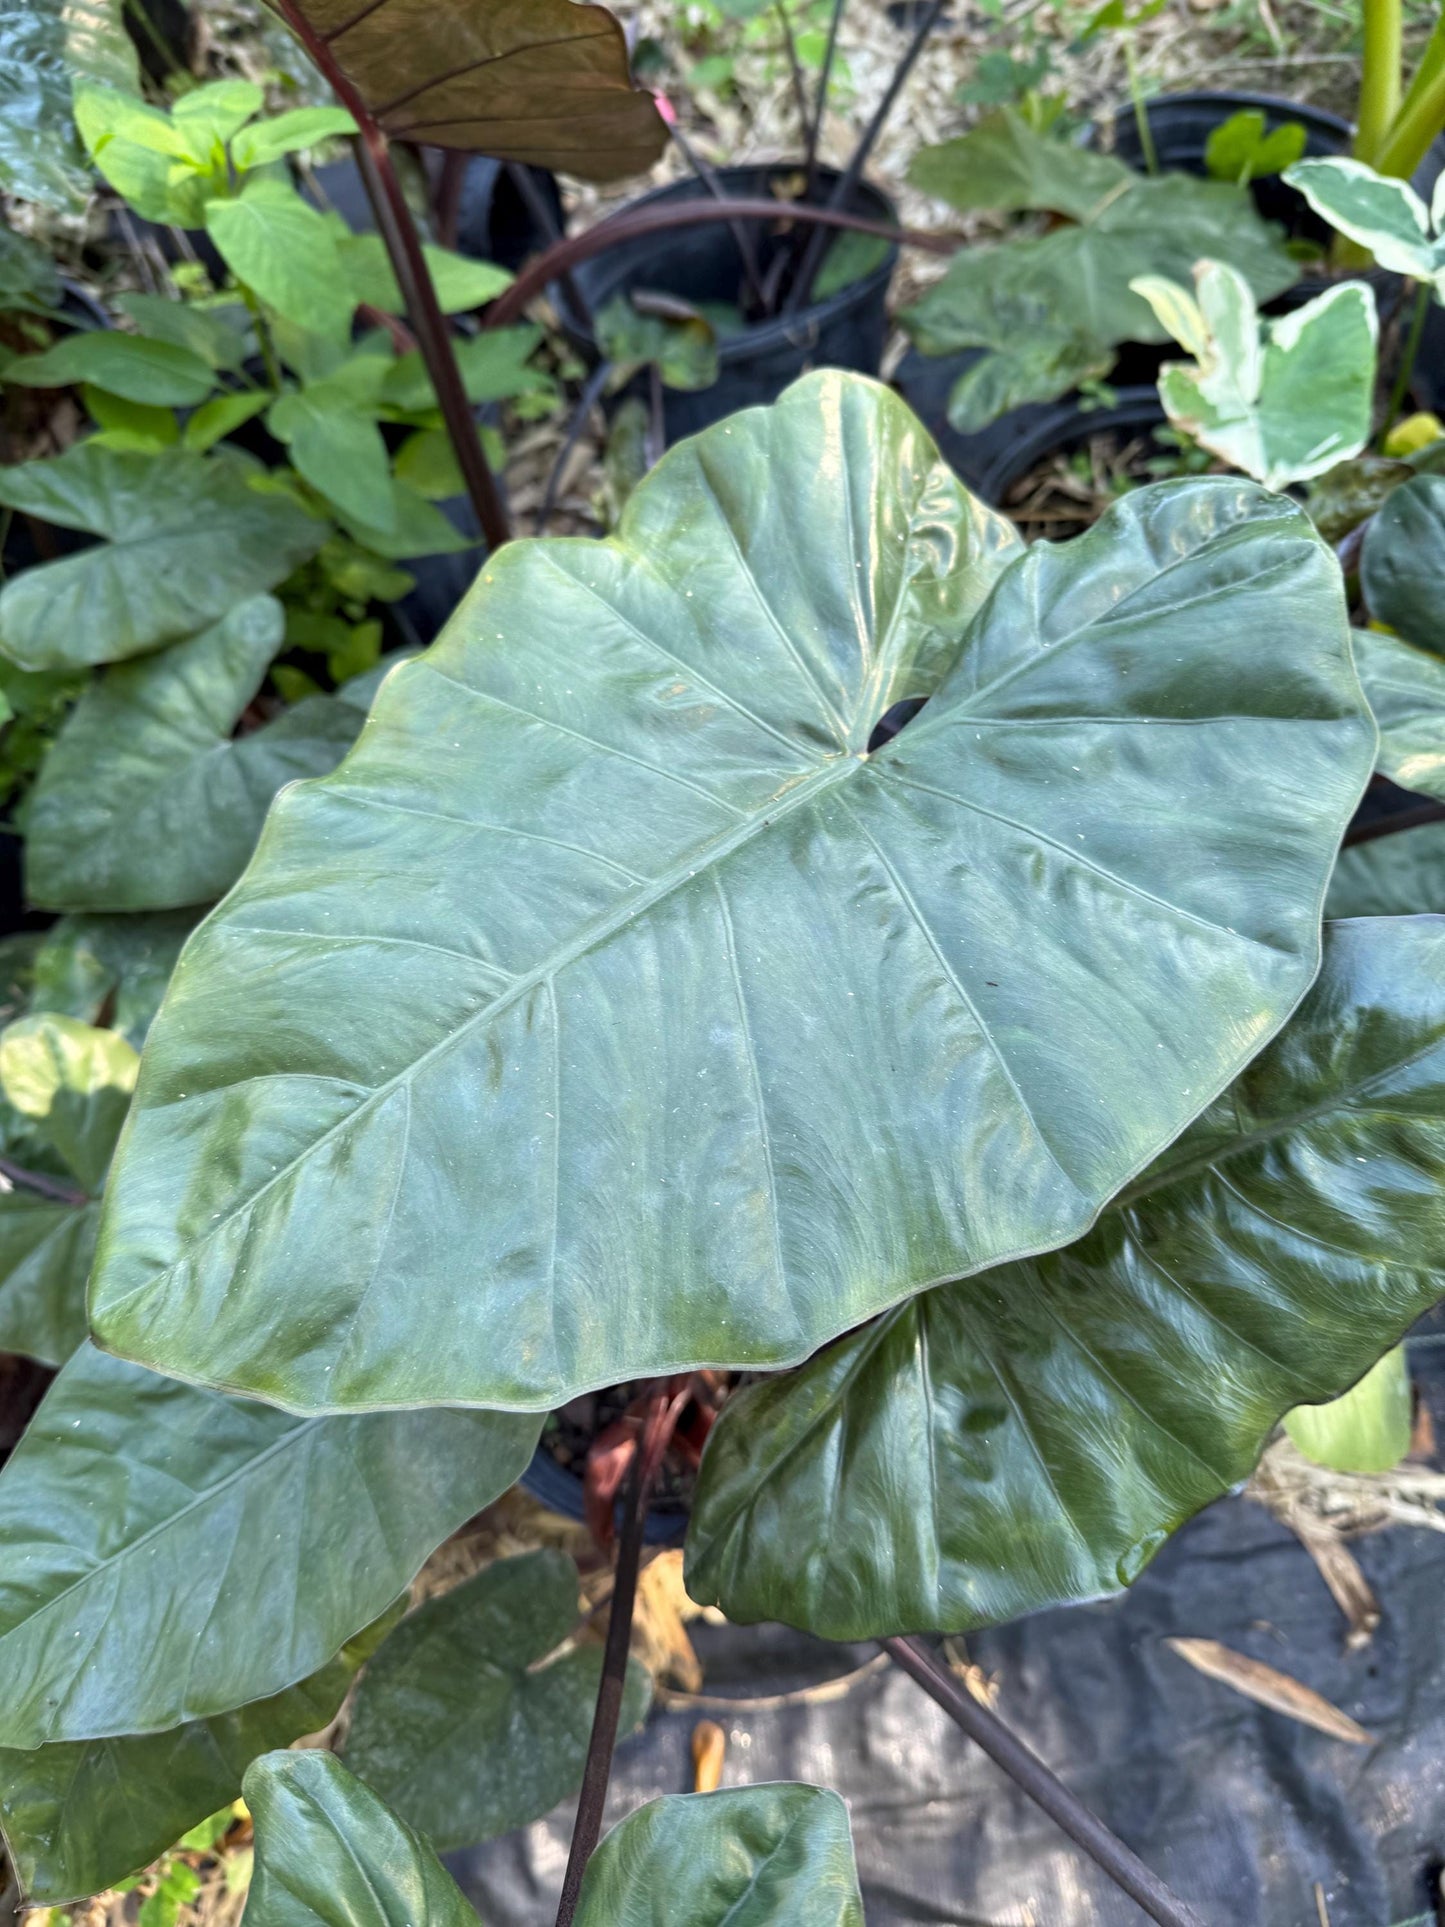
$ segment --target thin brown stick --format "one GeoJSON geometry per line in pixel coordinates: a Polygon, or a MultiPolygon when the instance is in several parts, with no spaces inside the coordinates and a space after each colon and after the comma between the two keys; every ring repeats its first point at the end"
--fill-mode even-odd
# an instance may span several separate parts
{"type": "Polygon", "coordinates": [[[1355,847],[1374,840],[1445,819],[1445,803],[1435,801],[1422,804],[1415,808],[1398,812],[1367,824],[1355,826],[1346,833],[1342,841],[1342,848],[1355,847]]]}
{"type": "Polygon", "coordinates": [[[34,1172],[0,1155],[0,1175],[12,1185],[33,1191],[38,1195],[53,1201],[73,1206],[81,1206],[90,1201],[86,1192],[39,1173],[34,1172]]]}

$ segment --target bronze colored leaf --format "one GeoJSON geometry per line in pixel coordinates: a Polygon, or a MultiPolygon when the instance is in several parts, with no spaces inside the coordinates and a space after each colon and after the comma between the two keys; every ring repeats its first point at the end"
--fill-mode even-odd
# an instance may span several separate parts
{"type": "Polygon", "coordinates": [[[659,156],[668,134],[650,94],[632,86],[623,28],[607,8],[571,0],[391,0],[295,0],[294,10],[325,43],[388,135],[554,168],[586,180],[610,180],[647,170],[659,156]]]}
{"type": "Polygon", "coordinates": [[[1163,1642],[1196,1670],[1271,1709],[1337,1739],[1359,1745],[1373,1745],[1376,1738],[1314,1691],[1290,1676],[1214,1640],[1202,1638],[1169,1638],[1163,1642]]]}

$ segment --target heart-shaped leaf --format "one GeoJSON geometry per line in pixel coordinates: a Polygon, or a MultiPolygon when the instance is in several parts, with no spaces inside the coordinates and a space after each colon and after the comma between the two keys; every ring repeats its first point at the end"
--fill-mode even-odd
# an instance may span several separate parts
{"type": "Polygon", "coordinates": [[[1341,233],[1372,251],[1380,267],[1432,284],[1438,297],[1445,301],[1445,236],[1435,232],[1445,211],[1445,191],[1437,188],[1435,209],[1429,211],[1407,181],[1382,176],[1368,165],[1353,158],[1329,157],[1301,161],[1285,173],[1286,183],[1303,194],[1315,211],[1341,233]]]}
{"type": "Polygon", "coordinates": [[[1297,509],[1244,483],[1217,479],[1136,492],[1079,540],[1017,558],[1008,526],[963,494],[904,405],[876,384],[827,370],[672,451],[634,495],[612,541],[514,543],[492,559],[440,645],[387,678],[359,746],[335,774],[278,797],[249,873],[194,938],[155,1028],[104,1216],[91,1313],[105,1345],[160,1368],[316,1410],[436,1401],[544,1409],[584,1389],[694,1364],[791,1363],[864,1318],[935,1282],[1070,1239],[1273,1035],[1315,974],[1320,900],[1338,837],[1369,774],[1376,738],[1351,663],[1338,567],[1297,509]],[[902,696],[932,695],[927,711],[873,756],[866,748],[879,717],[902,696]]]}
{"type": "Polygon", "coordinates": [[[270,596],[244,601],[211,629],[137,661],[112,667],[84,693],[51,750],[30,798],[25,860],[30,900],[52,908],[121,911],[159,910],[214,901],[234,882],[251,854],[271,799],[285,782],[333,769],[355,739],[365,718],[364,703],[323,696],[307,698],[258,729],[232,736],[284,639],[284,611],[270,596]]]}
{"type": "Polygon", "coordinates": [[[689,1927],[864,1927],[846,1806],[831,1790],[795,1783],[768,1783],[698,1795],[669,1796],[647,1803],[603,1838],[587,1867],[575,1927],[654,1927],[661,1918],[686,1920],[689,1927]]]}
{"type": "Polygon", "coordinates": [[[160,1378],[84,1345],[68,1362],[0,1475],[0,1746],[34,1748],[53,1742],[159,1732],[267,1697],[309,1676],[396,1598],[440,1540],[514,1481],[536,1447],[537,1422],[493,1413],[439,1410],[383,1413],[356,1419],[307,1419],[160,1378]]]}
{"type": "Polygon", "coordinates": [[[249,1927],[439,1927],[476,1927],[477,1917],[430,1846],[329,1752],[274,1752],[255,1761],[244,1776],[243,1794],[255,1824],[255,1865],[246,1908],[249,1927]]]}
{"type": "Polygon", "coordinates": [[[1353,638],[1356,666],[1380,731],[1378,767],[1403,788],[1445,800],[1445,663],[1439,655],[1377,631],[1357,630],[1353,638]]]}
{"type": "Polygon", "coordinates": [[[1230,265],[1206,259],[1193,268],[1197,302],[1179,284],[1147,275],[1130,284],[1152,304],[1159,319],[1197,359],[1194,363],[1166,363],[1159,373],[1159,393],[1171,421],[1211,451],[1268,486],[1280,489],[1323,473],[1361,452],[1371,433],[1378,328],[1373,290],[1366,282],[1346,281],[1275,321],[1261,322],[1248,282],[1230,265]]]}
{"type": "Polygon", "coordinates": [[[209,199],[204,210],[207,231],[237,281],[298,327],[321,335],[345,338],[355,304],[332,227],[325,217],[309,204],[285,181],[262,175],[249,181],[234,199],[209,199]]]}
{"type": "MultiPolygon", "coordinates": [[[[1201,258],[1227,258],[1263,302],[1298,279],[1298,265],[1286,252],[1276,230],[1260,219],[1243,189],[1181,175],[1129,176],[1127,188],[1102,196],[1087,219],[1038,236],[961,249],[945,273],[901,319],[925,354],[944,354],[975,346],[1003,355],[1013,365],[1005,395],[1009,404],[1055,398],[1080,378],[1077,368],[1109,361],[1119,343],[1162,343],[1168,334],[1145,300],[1130,285],[1144,275],[1184,282],[1201,258]],[[1050,354],[1030,345],[1041,330],[1050,354]]],[[[978,392],[969,408],[960,396],[958,413],[970,428],[981,424],[978,392]]],[[[975,386],[984,378],[970,370],[975,386]]]]}
{"type": "Polygon", "coordinates": [[[396,512],[388,451],[373,411],[353,405],[339,385],[324,380],[280,395],[269,409],[267,424],[274,436],[289,446],[292,463],[301,476],[345,513],[385,530],[395,526],[396,512]]]}
{"type": "Polygon", "coordinates": [[[908,168],[909,185],[963,212],[990,210],[1002,212],[1049,211],[1081,223],[1100,212],[1104,202],[1131,190],[1142,179],[1121,161],[1057,136],[1038,133],[1015,109],[1004,108],[986,118],[964,136],[920,149],[908,168]]]}
{"type": "MultiPolygon", "coordinates": [[[[547,1660],[578,1627],[578,1570],[564,1554],[548,1549],[493,1563],[472,1579],[412,1613],[381,1648],[356,1698],[345,1748],[346,1762],[403,1818],[442,1851],[469,1845],[536,1820],[580,1787],[601,1669],[602,1647],[587,1644],[547,1660]]],[[[624,1734],[642,1722],[650,1695],[650,1680],[640,1664],[630,1659],[619,1725],[624,1734]]]]}
{"type": "Polygon", "coordinates": [[[1445,923],[1432,917],[1332,925],[1320,979],[1288,1027],[1074,1246],[917,1297],[787,1376],[755,1386],[731,1400],[708,1442],[689,1532],[687,1590],[737,1620],[781,1619],[835,1639],[914,1629],[960,1630],[1127,1585],[1179,1523],[1248,1475],[1270,1430],[1287,1408],[1342,1392],[1445,1290],[1445,923]]]}
{"type": "Polygon", "coordinates": [[[655,162],[669,136],[651,95],[632,86],[623,27],[605,7],[568,0],[475,0],[463,11],[420,7],[405,0],[380,0],[358,9],[350,0],[295,0],[295,10],[321,38],[384,129],[394,137],[552,168],[587,180],[604,181],[642,172],[655,162]]]}
{"type": "Polygon", "coordinates": [[[105,330],[69,335],[44,352],[12,359],[4,366],[4,381],[37,388],[55,388],[87,382],[110,394],[139,403],[167,407],[194,407],[206,399],[216,383],[210,366],[184,346],[105,330]]]}
{"type": "Polygon", "coordinates": [[[1393,490],[1366,529],[1360,564],[1361,586],[1370,614],[1419,647],[1445,656],[1445,475],[1422,474],[1393,490]]]}
{"type": "Polygon", "coordinates": [[[0,588],[0,651],[25,669],[77,668],[142,654],[225,615],[238,601],[274,586],[317,551],[328,534],[328,524],[309,515],[289,495],[252,489],[247,468],[227,458],[177,449],[145,455],[82,442],[59,457],[0,469],[0,502],[65,528],[107,538],[92,548],[26,570],[0,588]]]}
{"type": "MultiPolygon", "coordinates": [[[[513,280],[511,273],[492,262],[473,259],[430,244],[422,248],[439,306],[444,314],[469,313],[496,298],[513,280]]],[[[348,234],[338,239],[343,262],[355,299],[397,316],[404,312],[404,302],[381,237],[375,233],[348,234]]]]}
{"type": "Polygon", "coordinates": [[[58,1743],[27,1751],[0,1747],[0,1829],[25,1898],[33,1905],[59,1905],[102,1892],[154,1861],[190,1828],[236,1799],[247,1767],[255,1757],[325,1728],[334,1717],[357,1671],[395,1621],[393,1610],[362,1632],[316,1673],[280,1694],[160,1734],[58,1743]]]}
{"type": "Polygon", "coordinates": [[[1327,918],[1402,916],[1423,912],[1445,915],[1445,823],[1433,822],[1375,837],[1342,850],[1332,876],[1325,907],[1327,918]]]}

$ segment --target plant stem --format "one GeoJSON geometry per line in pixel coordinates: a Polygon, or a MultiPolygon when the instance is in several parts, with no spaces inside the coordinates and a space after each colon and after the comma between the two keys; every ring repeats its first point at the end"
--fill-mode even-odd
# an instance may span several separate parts
{"type": "Polygon", "coordinates": [[[240,292],[244,304],[251,315],[254,324],[267,386],[277,395],[281,393],[283,382],[281,367],[275,348],[274,341],[260,301],[250,288],[241,283],[240,292]]]}
{"type": "Polygon", "coordinates": [[[555,1927],[572,1927],[586,1866],[599,1837],[624,1689],[644,1529],[650,1494],[660,1454],[655,1445],[660,1415],[669,1409],[664,1395],[655,1401],[636,1449],[625,1489],[624,1512],[602,1669],[578,1807],[555,1927]]]}
{"type": "Polygon", "coordinates": [[[361,130],[354,143],[360,172],[407,309],[407,318],[420,347],[470,500],[489,550],[495,550],[511,538],[508,519],[478,437],[448,328],[440,309],[413,219],[391,160],[388,138],[335,58],[326,39],[312,28],[291,0],[273,2],[361,130]]]}
{"type": "Polygon", "coordinates": [[[1352,151],[1355,158],[1373,165],[1399,109],[1402,38],[1402,0],[1363,0],[1363,51],[1357,127],[1352,151]]]}
{"type": "Polygon", "coordinates": [[[1431,283],[1423,281],[1417,285],[1409,329],[1404,343],[1380,433],[1382,446],[1399,417],[1413,374],[1432,296],[1431,283]]]}
{"type": "Polygon", "coordinates": [[[815,107],[808,128],[805,162],[806,175],[805,198],[810,198],[815,184],[818,150],[825,113],[839,30],[847,0],[834,0],[825,51],[816,92],[815,107]]]}
{"type": "Polygon", "coordinates": [[[974,1699],[916,1638],[886,1638],[879,1643],[900,1668],[911,1676],[1035,1803],[1062,1827],[1081,1849],[1161,1927],[1205,1927],[1201,1917],[1172,1893],[1163,1882],[1076,1797],[997,1716],[974,1699]]]}
{"type": "Polygon", "coordinates": [[[1431,801],[1409,810],[1400,811],[1368,824],[1357,826],[1347,832],[1342,840],[1342,848],[1348,848],[1424,825],[1445,820],[1445,802],[1431,801]]]}
{"type": "MultiPolygon", "coordinates": [[[[882,129],[947,0],[932,0],[896,67],[883,96],[827,201],[827,211],[836,212],[846,209],[882,129]]],[[[806,306],[826,247],[826,233],[821,227],[811,239],[796,278],[782,309],[785,314],[806,306]]]]}
{"type": "Polygon", "coordinates": [[[810,120],[805,82],[798,54],[796,41],[787,12],[786,0],[774,0],[774,11],[780,24],[789,65],[791,86],[798,115],[800,141],[805,139],[810,120]]]}
{"type": "Polygon", "coordinates": [[[1159,174],[1159,163],[1146,103],[1142,91],[1137,63],[1132,43],[1126,38],[1123,46],[1131,101],[1146,171],[1151,177],[1159,174]]]}
{"type": "Polygon", "coordinates": [[[1433,84],[1445,67],[1445,8],[1442,8],[1430,37],[1417,62],[1414,74],[1393,118],[1393,122],[1382,137],[1382,144],[1388,144],[1402,117],[1413,113],[1421,97],[1433,84]]]}
{"type": "Polygon", "coordinates": [[[1387,133],[1375,164],[1378,172],[1391,177],[1409,180],[1420,165],[1430,146],[1445,124],[1445,48],[1437,53],[1433,37],[1424,57],[1431,64],[1428,78],[1418,85],[1413,85],[1387,133]]]}
{"type": "MultiPolygon", "coordinates": [[[[672,136],[689,165],[703,185],[716,201],[725,202],[728,198],[715,172],[693,145],[679,125],[673,125],[672,136]]],[[[765,308],[765,296],[759,273],[756,254],[751,237],[742,221],[732,220],[730,226],[741,257],[745,276],[753,299],[760,309],[765,308]]]]}
{"type": "Polygon", "coordinates": [[[51,1200],[80,1207],[89,1201],[87,1193],[42,1174],[33,1172],[0,1155],[0,1174],[12,1184],[32,1191],[51,1200]]]}
{"type": "MultiPolygon", "coordinates": [[[[547,246],[551,247],[563,238],[562,230],[555,217],[553,209],[539,189],[530,167],[521,163],[507,162],[506,170],[533,223],[546,238],[547,246]]],[[[567,271],[559,277],[559,282],[580,320],[590,331],[593,327],[593,317],[590,305],[571,273],[567,271]]]]}
{"type": "Polygon", "coordinates": [[[537,536],[542,536],[554,507],[568,459],[580,436],[588,418],[601,396],[612,369],[612,362],[603,359],[591,373],[579,399],[548,477],[542,501],[537,511],[532,533],[537,536]]]}
{"type": "Polygon", "coordinates": [[[906,228],[835,209],[783,203],[761,197],[730,200],[721,203],[693,202],[624,208],[583,233],[571,236],[531,262],[488,310],[483,324],[487,329],[512,323],[562,270],[594,256],[623,241],[680,228],[734,220],[800,220],[824,227],[862,232],[938,254],[953,254],[962,244],[963,237],[906,228]]]}

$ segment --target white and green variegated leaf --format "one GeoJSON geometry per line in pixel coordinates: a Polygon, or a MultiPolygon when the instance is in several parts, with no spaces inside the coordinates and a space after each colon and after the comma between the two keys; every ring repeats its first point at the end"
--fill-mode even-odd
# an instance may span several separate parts
{"type": "Polygon", "coordinates": [[[1181,345],[1197,347],[1204,329],[1204,353],[1192,363],[1167,363],[1160,372],[1159,393],[1171,421],[1213,452],[1269,487],[1280,489],[1323,473],[1362,450],[1371,432],[1378,327],[1372,288],[1360,281],[1343,283],[1276,321],[1261,321],[1248,283],[1231,265],[1207,260],[1195,266],[1195,300],[1181,288],[1144,276],[1131,285],[1154,307],[1161,324],[1180,331],[1181,345]]]}
{"type": "Polygon", "coordinates": [[[1407,181],[1383,176],[1363,162],[1345,156],[1302,160],[1287,170],[1283,180],[1303,194],[1315,212],[1339,232],[1370,250],[1381,267],[1433,285],[1438,298],[1445,299],[1445,236],[1438,232],[1439,223],[1407,181]]]}

